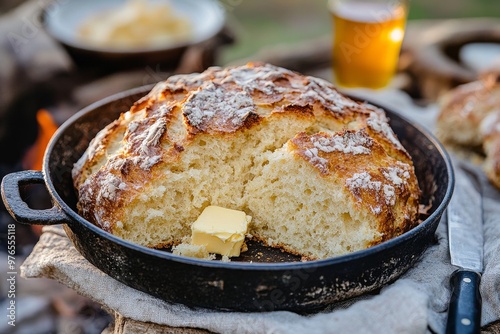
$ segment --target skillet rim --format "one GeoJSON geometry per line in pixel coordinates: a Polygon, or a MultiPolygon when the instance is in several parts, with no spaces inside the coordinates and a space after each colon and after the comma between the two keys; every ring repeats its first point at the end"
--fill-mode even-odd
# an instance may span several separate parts
{"type": "MultiPolygon", "coordinates": [[[[67,129],[85,115],[104,105],[131,97],[138,94],[147,94],[155,84],[135,88],[117,93],[95,102],[77,112],[61,125],[52,137],[45,152],[43,160],[43,173],[48,192],[69,218],[69,225],[79,223],[101,237],[109,240],[123,247],[165,260],[178,262],[184,264],[221,269],[235,270],[270,271],[295,270],[321,267],[342,264],[346,264],[377,253],[381,253],[400,244],[415,238],[421,233],[425,233],[425,229],[443,214],[451,198],[455,181],[451,160],[448,153],[434,135],[421,126],[410,121],[390,108],[366,100],[366,102],[383,109],[390,120],[391,117],[399,118],[401,122],[413,128],[433,145],[445,163],[448,180],[444,197],[432,214],[417,226],[401,235],[369,248],[342,255],[324,259],[301,262],[281,262],[267,263],[255,262],[251,263],[231,261],[232,262],[212,261],[182,256],[156,249],[149,248],[121,239],[89,222],[72,209],[58,194],[50,176],[49,162],[51,153],[59,139],[63,136],[67,129]]],[[[345,94],[350,98],[360,101],[360,98],[345,94]]]]}

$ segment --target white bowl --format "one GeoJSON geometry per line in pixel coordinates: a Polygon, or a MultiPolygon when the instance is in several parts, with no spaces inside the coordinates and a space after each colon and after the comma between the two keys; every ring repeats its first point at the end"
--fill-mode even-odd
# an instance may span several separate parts
{"type": "MultiPolygon", "coordinates": [[[[208,40],[220,32],[225,23],[225,11],[217,0],[171,0],[167,2],[174,12],[185,18],[191,23],[192,33],[184,40],[159,46],[147,47],[116,48],[96,45],[83,41],[78,35],[79,27],[89,18],[99,13],[125,4],[125,0],[89,0],[85,1],[77,0],[66,0],[62,2],[55,1],[45,8],[42,14],[42,21],[47,32],[65,47],[77,63],[104,65],[98,61],[115,65],[128,65],[179,60],[180,56],[187,47],[208,40]]],[[[153,3],[166,3],[160,0],[147,0],[153,3]]]]}

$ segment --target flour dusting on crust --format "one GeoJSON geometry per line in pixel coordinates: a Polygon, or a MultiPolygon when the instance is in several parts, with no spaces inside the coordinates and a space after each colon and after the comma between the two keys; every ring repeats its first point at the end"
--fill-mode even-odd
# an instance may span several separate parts
{"type": "Polygon", "coordinates": [[[209,204],[243,211],[253,217],[249,232],[255,239],[309,259],[321,259],[367,248],[401,234],[417,224],[419,190],[411,159],[391,129],[383,111],[367,104],[359,103],[343,95],[329,82],[267,64],[251,63],[244,66],[224,68],[212,67],[202,73],[173,76],[157,85],[116,120],[98,133],[72,171],[74,184],[78,194],[78,210],[83,217],[120,238],[149,247],[170,247],[186,256],[213,257],[197,250],[174,248],[191,234],[191,225],[209,204]]]}

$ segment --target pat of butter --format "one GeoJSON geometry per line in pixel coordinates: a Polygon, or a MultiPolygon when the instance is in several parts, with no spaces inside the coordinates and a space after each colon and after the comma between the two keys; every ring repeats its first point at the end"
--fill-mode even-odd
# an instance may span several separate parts
{"type": "Polygon", "coordinates": [[[208,252],[230,257],[235,257],[239,256],[248,228],[251,217],[246,215],[243,211],[229,209],[216,206],[207,206],[192,226],[192,233],[191,244],[196,245],[201,245],[205,246],[208,252]]]}

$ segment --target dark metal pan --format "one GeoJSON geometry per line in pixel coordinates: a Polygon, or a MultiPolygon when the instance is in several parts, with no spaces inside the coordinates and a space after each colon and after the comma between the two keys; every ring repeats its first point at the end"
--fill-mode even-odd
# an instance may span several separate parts
{"type": "Polygon", "coordinates": [[[393,129],[414,159],[417,176],[423,192],[421,203],[432,203],[428,214],[419,226],[398,237],[368,249],[329,259],[305,262],[293,262],[297,259],[276,255],[277,251],[256,245],[259,259],[272,263],[234,261],[230,262],[210,261],[177,256],[165,251],[146,248],[120,239],[100,229],[78,215],[76,208],[77,199],[72,184],[71,169],[97,132],[129,108],[133,102],[144,95],[151,87],[144,87],[115,95],[85,108],[63,124],[53,137],[45,154],[43,171],[25,171],[7,175],[2,182],[2,196],[8,210],[18,222],[28,224],[64,224],[64,229],[78,251],[95,266],[110,276],[127,285],[167,301],[193,306],[223,310],[256,311],[288,310],[300,312],[308,312],[323,308],[332,303],[375,290],[396,279],[418,261],[425,249],[434,242],[435,230],[451,196],[453,185],[453,174],[448,156],[435,138],[424,130],[410,123],[393,112],[387,110],[393,129]],[[44,184],[53,199],[53,208],[46,210],[35,210],[28,207],[21,197],[22,185],[44,184]]]}

